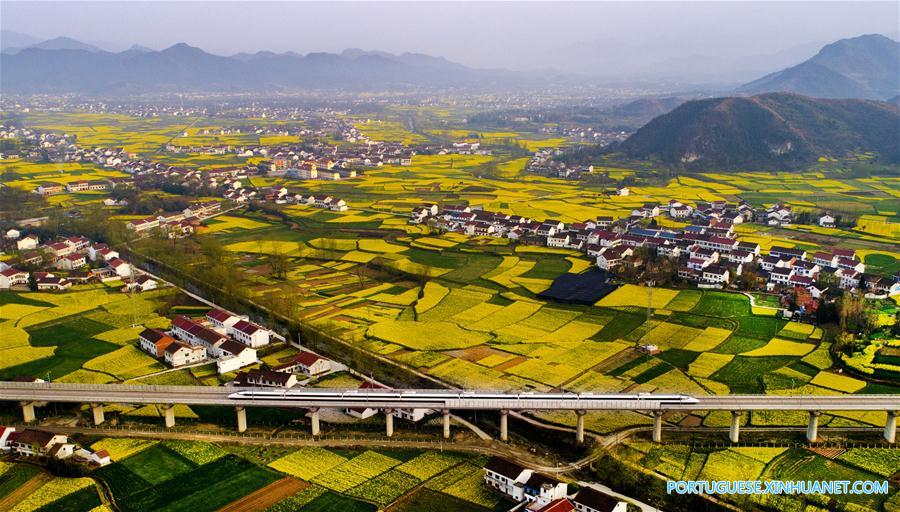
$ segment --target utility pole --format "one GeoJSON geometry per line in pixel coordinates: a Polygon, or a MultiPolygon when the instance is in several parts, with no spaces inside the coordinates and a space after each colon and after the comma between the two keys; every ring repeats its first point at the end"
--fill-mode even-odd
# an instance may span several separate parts
{"type": "Polygon", "coordinates": [[[130,273],[129,292],[130,300],[132,308],[133,321],[132,328],[137,326],[136,310],[136,306],[134,300],[134,296],[135,274],[133,265],[129,261],[129,275],[130,273]]]}
{"type": "Polygon", "coordinates": [[[646,319],[649,321],[652,315],[652,290],[654,283],[653,279],[646,282],[647,286],[647,294],[648,292],[647,301],[647,310],[646,319]]]}

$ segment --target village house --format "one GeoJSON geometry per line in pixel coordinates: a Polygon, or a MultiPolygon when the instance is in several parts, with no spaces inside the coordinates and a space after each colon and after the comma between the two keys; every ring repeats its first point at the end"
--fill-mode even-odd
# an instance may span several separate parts
{"type": "Polygon", "coordinates": [[[144,292],[156,289],[158,288],[158,281],[145,274],[136,278],[126,281],[123,291],[129,292],[130,291],[144,292]]]}
{"type": "Polygon", "coordinates": [[[33,250],[37,248],[39,243],[39,239],[37,235],[32,234],[18,240],[17,239],[16,246],[17,250],[22,251],[29,250],[33,250]]]}
{"type": "Polygon", "coordinates": [[[256,353],[254,349],[230,339],[226,336],[193,321],[183,316],[177,316],[173,321],[173,335],[180,340],[203,347],[206,351],[207,357],[216,358],[217,371],[221,374],[233,371],[256,362],[256,353]]]}
{"type": "Polygon", "coordinates": [[[257,363],[257,355],[256,350],[230,339],[225,341],[218,346],[219,357],[216,362],[218,374],[227,373],[252,364],[257,363]]]}
{"type": "Polygon", "coordinates": [[[835,226],[836,218],[828,214],[824,214],[820,216],[818,222],[819,226],[827,228],[834,228],[835,226]]]}
{"type": "Polygon", "coordinates": [[[35,279],[36,286],[39,291],[62,291],[71,287],[73,283],[65,278],[51,275],[47,275],[35,279]]]}
{"type": "Polygon", "coordinates": [[[65,191],[65,187],[63,185],[54,183],[45,183],[38,186],[35,190],[35,192],[41,195],[46,196],[62,193],[65,191]]]}
{"type": "Polygon", "coordinates": [[[206,314],[206,318],[213,326],[217,330],[223,333],[227,333],[230,328],[236,323],[241,320],[241,318],[219,309],[212,309],[206,314]]]}
{"type": "Polygon", "coordinates": [[[839,279],[839,287],[846,290],[849,289],[855,289],[859,287],[862,274],[858,270],[841,268],[833,274],[839,279]]]}
{"type": "Polygon", "coordinates": [[[270,332],[260,326],[246,320],[240,319],[232,325],[227,332],[236,340],[250,347],[256,348],[262,346],[267,345],[269,341],[270,332]]]}
{"type": "Polygon", "coordinates": [[[567,498],[562,498],[554,500],[542,505],[536,502],[531,504],[523,510],[529,512],[575,512],[575,505],[567,498]]]}
{"type": "Polygon", "coordinates": [[[839,257],[835,254],[826,252],[815,252],[811,259],[813,263],[824,267],[837,268],[838,262],[839,257]]]}
{"type": "Polygon", "coordinates": [[[297,385],[297,379],[294,374],[282,372],[258,369],[252,369],[245,373],[241,371],[236,377],[236,381],[237,385],[244,386],[269,387],[289,388],[297,385]]]}
{"type": "Polygon", "coordinates": [[[596,258],[597,266],[602,270],[609,270],[623,263],[627,257],[632,256],[633,252],[632,247],[620,246],[608,247],[603,249],[596,258]]]}
{"type": "Polygon", "coordinates": [[[169,336],[164,332],[158,329],[146,328],[138,335],[139,339],[139,345],[141,349],[155,357],[163,358],[165,349],[170,345],[178,341],[169,336]]]}
{"type": "Polygon", "coordinates": [[[74,245],[68,244],[64,242],[56,242],[45,245],[45,250],[49,253],[56,258],[62,258],[71,254],[75,252],[74,245]]]}
{"type": "Polygon", "coordinates": [[[166,363],[173,367],[178,367],[203,361],[206,359],[206,352],[204,348],[198,345],[191,345],[175,341],[166,346],[163,357],[166,363]]]}
{"type": "Polygon", "coordinates": [[[525,468],[515,463],[499,457],[492,457],[485,466],[484,480],[486,485],[516,502],[524,501],[544,505],[554,500],[565,498],[568,492],[566,484],[550,477],[525,468]]]}
{"type": "Polygon", "coordinates": [[[624,501],[619,500],[599,491],[589,487],[583,487],[571,500],[575,507],[575,510],[579,512],[626,512],[628,504],[624,501]]]}
{"type": "Polygon", "coordinates": [[[57,260],[56,264],[56,268],[63,270],[74,270],[83,267],[87,264],[87,257],[83,254],[77,253],[73,253],[57,260]]]}
{"type": "Polygon", "coordinates": [[[66,435],[53,433],[42,430],[32,429],[26,429],[20,432],[15,431],[9,434],[7,438],[7,444],[12,452],[21,456],[50,456],[58,458],[65,458],[72,455],[74,449],[74,445],[69,443],[66,435]]]}
{"type": "Polygon", "coordinates": [[[111,458],[109,453],[105,450],[99,450],[90,454],[89,463],[102,467],[107,465],[111,463],[111,458]]]}
{"type": "Polygon", "coordinates": [[[191,320],[186,317],[178,315],[173,321],[173,327],[172,332],[175,337],[181,340],[195,345],[199,345],[205,348],[211,357],[218,357],[223,356],[218,349],[220,345],[229,339],[226,336],[207,328],[202,325],[191,320]]]}
{"type": "Polygon", "coordinates": [[[520,502],[524,500],[524,484],[534,471],[525,468],[517,464],[498,457],[492,457],[484,467],[485,472],[484,479],[487,486],[494,489],[498,492],[507,496],[516,502],[520,502]]]}
{"type": "Polygon", "coordinates": [[[132,273],[130,264],[123,260],[119,258],[114,258],[106,262],[108,266],[114,273],[120,277],[130,277],[132,273]]]}
{"type": "Polygon", "coordinates": [[[319,375],[327,372],[331,370],[331,361],[328,360],[308,351],[301,351],[294,359],[297,371],[313,376],[319,375]]]}
{"type": "Polygon", "coordinates": [[[158,228],[160,224],[160,218],[153,216],[141,219],[137,219],[130,221],[126,224],[126,228],[137,233],[145,232],[155,228],[158,228]]]}
{"type": "Polygon", "coordinates": [[[785,286],[789,284],[791,278],[794,274],[793,268],[778,267],[771,270],[769,274],[769,283],[773,285],[781,286],[785,286]]]}
{"type": "Polygon", "coordinates": [[[8,289],[15,286],[24,286],[28,284],[29,274],[26,272],[13,267],[10,267],[0,272],[0,289],[8,289]]]}

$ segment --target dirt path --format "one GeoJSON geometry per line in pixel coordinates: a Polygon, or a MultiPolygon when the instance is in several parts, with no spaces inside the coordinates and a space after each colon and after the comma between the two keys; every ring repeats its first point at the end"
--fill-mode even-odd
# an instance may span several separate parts
{"type": "Polygon", "coordinates": [[[286,477],[239,499],[219,509],[218,512],[253,512],[263,510],[280,501],[300,491],[309,486],[309,484],[301,480],[290,477],[286,477]]]}
{"type": "Polygon", "coordinates": [[[11,510],[14,506],[48,482],[54,477],[47,473],[41,472],[30,479],[22,485],[0,500],[0,510],[11,510]]]}

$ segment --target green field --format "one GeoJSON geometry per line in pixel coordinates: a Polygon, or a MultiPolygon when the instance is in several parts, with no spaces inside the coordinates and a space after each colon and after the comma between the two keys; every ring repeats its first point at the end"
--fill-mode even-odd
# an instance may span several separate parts
{"type": "MultiPolygon", "coordinates": [[[[863,470],[843,462],[844,455],[832,460],[801,448],[755,447],[721,448],[692,448],[689,444],[669,443],[663,446],[642,440],[630,439],[615,449],[615,455],[618,459],[660,473],[670,479],[731,480],[777,480],[794,481],[817,480],[884,480],[884,476],[863,470]]],[[[811,496],[807,497],[767,495],[753,496],[751,500],[759,505],[766,505],[777,510],[804,510],[804,506],[827,506],[830,501],[836,509],[855,510],[854,506],[863,506],[873,510],[881,510],[882,504],[893,496],[892,502],[898,498],[898,487],[891,483],[888,495],[838,495],[829,497],[811,496]]],[[[900,467],[890,448],[870,449],[866,454],[859,454],[864,461],[884,459],[891,462],[882,465],[882,472],[900,471],[900,467]]],[[[734,495],[721,497],[738,505],[747,505],[745,496],[734,495]]]]}
{"type": "Polygon", "coordinates": [[[146,326],[167,327],[169,321],[155,313],[161,304],[176,292],[172,289],[161,289],[146,293],[132,299],[116,290],[99,285],[82,285],[73,288],[65,294],[49,294],[36,292],[16,293],[5,293],[0,332],[0,378],[7,379],[23,375],[40,377],[45,379],[96,383],[129,379],[165,369],[163,365],[137,349],[137,334],[146,326]],[[140,322],[137,327],[131,327],[134,320],[140,322]]]}
{"type": "MultiPolygon", "coordinates": [[[[452,452],[433,452],[417,450],[395,450],[373,451],[306,448],[295,450],[279,446],[280,456],[266,466],[251,462],[242,456],[266,448],[257,446],[224,445],[187,441],[172,441],[149,444],[140,451],[88,473],[109,491],[117,509],[125,511],[214,511],[312,464],[321,466],[319,473],[298,492],[272,504],[267,510],[271,512],[344,510],[357,512],[373,512],[397,501],[410,502],[401,510],[420,510],[423,506],[445,502],[454,510],[507,510],[511,504],[477,486],[486,458],[452,452]],[[199,465],[181,454],[189,454],[204,460],[215,457],[213,461],[199,465]],[[324,458],[335,463],[326,469],[319,461],[324,458]]],[[[30,465],[0,463],[0,499],[32,478],[43,478],[51,482],[31,495],[24,496],[16,507],[25,509],[27,503],[45,503],[38,510],[86,512],[101,504],[98,492],[91,479],[72,479],[43,476],[40,469],[30,465]]],[[[111,438],[100,442],[120,446],[141,444],[124,438],[111,438]]]]}

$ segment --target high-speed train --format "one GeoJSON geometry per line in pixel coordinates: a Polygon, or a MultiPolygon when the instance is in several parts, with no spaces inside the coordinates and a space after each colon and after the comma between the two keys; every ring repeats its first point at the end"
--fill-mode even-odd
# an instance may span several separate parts
{"type": "Polygon", "coordinates": [[[699,402],[692,396],[673,394],[653,394],[649,393],[627,394],[559,393],[538,393],[532,392],[506,393],[470,391],[451,391],[379,390],[339,390],[277,389],[267,390],[254,389],[238,391],[229,395],[229,399],[244,400],[275,400],[289,402],[350,402],[360,400],[414,402],[418,404],[431,403],[438,405],[457,400],[513,400],[521,403],[554,400],[595,401],[643,401],[664,404],[694,404],[699,402]]]}

